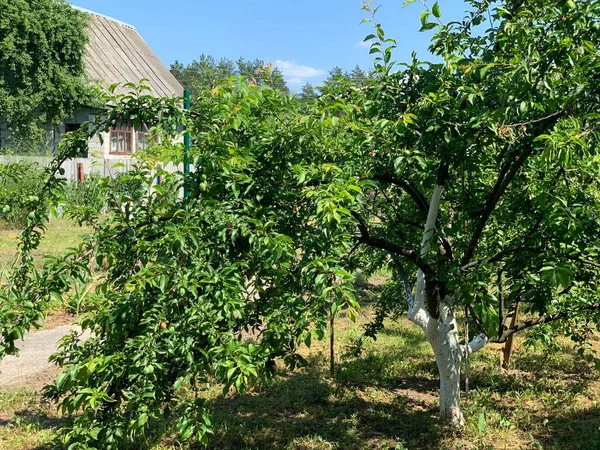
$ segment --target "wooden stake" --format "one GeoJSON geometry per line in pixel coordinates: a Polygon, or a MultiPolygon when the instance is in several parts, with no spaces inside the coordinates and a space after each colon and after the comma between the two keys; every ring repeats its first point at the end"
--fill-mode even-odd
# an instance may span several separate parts
{"type": "MultiPolygon", "coordinates": [[[[512,354],[513,347],[513,343],[514,333],[507,338],[507,339],[501,352],[501,357],[500,355],[501,363],[501,369],[504,371],[508,370],[512,354]]],[[[510,327],[511,328],[515,327],[518,321],[519,303],[517,303],[515,307],[514,313],[511,320],[510,327]]]]}
{"type": "Polygon", "coordinates": [[[335,358],[334,335],[334,314],[330,312],[330,373],[333,377],[334,374],[335,368],[335,358]]]}

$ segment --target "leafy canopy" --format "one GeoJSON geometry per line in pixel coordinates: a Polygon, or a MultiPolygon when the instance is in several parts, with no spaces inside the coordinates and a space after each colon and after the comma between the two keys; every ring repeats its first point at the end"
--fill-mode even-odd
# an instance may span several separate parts
{"type": "Polygon", "coordinates": [[[276,357],[293,367],[301,360],[294,350],[322,335],[328,315],[343,307],[356,308],[349,275],[357,266],[369,271],[388,265],[393,271],[369,334],[374,335],[386,315],[415,307],[410,287],[418,268],[427,280],[423,312],[436,324],[451,310],[466,307],[474,330],[500,342],[521,329],[565,319],[574,337],[582,339],[599,320],[597,255],[600,247],[598,209],[598,33],[589,33],[600,16],[600,2],[538,0],[504,2],[471,1],[464,21],[444,24],[436,4],[421,15],[423,30],[435,30],[431,48],[442,60],[436,64],[414,60],[397,66],[391,55],[395,44],[375,21],[371,40],[376,74],[363,85],[309,103],[270,87],[233,80],[201,93],[191,111],[183,111],[176,100],[154,99],[139,92],[114,101],[116,108],[102,121],[67,138],[60,157],[67,158],[87,143],[87,136],[123,118],[150,122],[166,144],[184,124],[192,135],[194,167],[191,199],[181,199],[182,174],[164,173],[164,185],[154,186],[156,157],[165,164],[172,152],[157,151],[129,177],[146,186],[142,198],[109,190],[110,207],[105,217],[87,217],[95,232],[81,248],[37,270],[28,258],[38,239],[47,206],[56,202],[57,183],[49,170],[47,191],[34,202],[30,226],[23,233],[24,264],[2,291],[2,351],[14,354],[14,340],[41,317],[50,297],[67,291],[73,278],[86,279],[91,267],[104,267],[97,291],[106,300],[81,322],[94,336],[83,342],[74,334],[55,357],[65,370],[47,391],[74,418],[61,432],[61,439],[72,448],[115,448],[148,434],[152,420],[177,414],[176,426],[181,439],[194,438],[206,443],[211,430],[209,413],[193,394],[212,382],[241,390],[262,376],[272,376],[276,357]],[[441,198],[438,219],[433,230],[424,230],[433,192],[441,198]],[[506,325],[507,313],[520,302],[529,319],[512,327],[506,325]],[[421,256],[424,232],[432,250],[421,256]]]}
{"type": "Polygon", "coordinates": [[[83,60],[86,38],[85,30],[86,22],[85,14],[76,10],[63,0],[0,0],[0,100],[0,122],[12,132],[14,139],[41,141],[43,134],[40,124],[55,124],[72,114],[75,108],[83,103],[89,94],[84,76],[84,65],[83,60]]]}

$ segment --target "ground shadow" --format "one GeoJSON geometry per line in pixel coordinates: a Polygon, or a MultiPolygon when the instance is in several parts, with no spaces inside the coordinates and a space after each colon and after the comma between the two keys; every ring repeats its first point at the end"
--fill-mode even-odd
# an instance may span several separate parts
{"type": "MultiPolygon", "coordinates": [[[[25,409],[23,410],[18,410],[14,412],[11,419],[0,419],[0,427],[13,427],[17,429],[41,430],[48,431],[53,431],[57,430],[66,423],[66,419],[50,415],[42,410],[38,409],[25,409]]],[[[49,443],[39,444],[32,448],[35,450],[49,450],[56,447],[49,443]]]]}
{"type": "Polygon", "coordinates": [[[516,355],[511,368],[505,374],[501,371],[498,359],[494,354],[475,355],[470,376],[470,384],[473,389],[488,389],[500,394],[509,393],[516,394],[527,391],[532,391],[540,393],[552,393],[558,401],[562,392],[569,395],[564,396],[567,402],[573,395],[584,393],[592,382],[597,379],[598,373],[585,361],[574,352],[532,353],[524,351],[516,355]]]}
{"type": "Polygon", "coordinates": [[[362,449],[369,442],[385,443],[392,449],[400,442],[409,448],[436,448],[439,441],[439,431],[434,411],[420,401],[391,392],[370,393],[357,389],[338,389],[337,383],[306,373],[298,373],[279,381],[262,392],[234,398],[220,398],[208,403],[215,420],[216,434],[211,440],[210,448],[219,449],[331,448],[362,449]]]}
{"type": "Polygon", "coordinates": [[[542,448],[549,450],[600,450],[600,407],[595,407],[582,411],[574,411],[564,414],[549,415],[542,423],[530,432],[542,446],[542,448]]]}

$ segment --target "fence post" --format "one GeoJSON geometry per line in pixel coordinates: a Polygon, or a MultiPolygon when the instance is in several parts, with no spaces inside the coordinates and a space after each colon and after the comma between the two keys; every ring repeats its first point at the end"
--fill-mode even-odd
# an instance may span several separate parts
{"type": "Polygon", "coordinates": [[[77,163],[77,181],[80,183],[84,183],[85,181],[85,174],[84,167],[83,163],[77,163]]]}
{"type": "MultiPolygon", "coordinates": [[[[184,198],[186,199],[190,197],[189,181],[190,165],[189,156],[190,144],[190,135],[187,129],[184,136],[184,157],[183,161],[184,167],[184,198]]],[[[190,96],[190,92],[186,89],[184,92],[184,109],[189,110],[191,105],[190,96]]]]}

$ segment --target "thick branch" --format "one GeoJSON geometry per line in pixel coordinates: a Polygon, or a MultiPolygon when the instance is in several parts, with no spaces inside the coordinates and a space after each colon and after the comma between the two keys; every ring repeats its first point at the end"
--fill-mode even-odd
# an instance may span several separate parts
{"type": "Polygon", "coordinates": [[[413,199],[421,213],[426,214],[429,208],[428,202],[423,194],[418,190],[416,186],[404,180],[397,178],[390,174],[386,173],[374,175],[374,177],[376,180],[385,182],[399,187],[403,190],[413,199]]]}
{"type": "Polygon", "coordinates": [[[543,220],[543,215],[541,215],[532,228],[527,233],[524,237],[520,246],[512,246],[501,251],[492,257],[470,262],[461,267],[461,270],[464,271],[477,266],[501,261],[506,256],[520,252],[533,252],[542,251],[542,248],[536,248],[526,247],[525,245],[532,237],[539,228],[543,220]]]}
{"type": "Polygon", "coordinates": [[[523,165],[528,157],[533,153],[533,146],[530,146],[527,150],[517,156],[515,160],[504,169],[501,172],[483,211],[479,221],[475,228],[471,239],[465,251],[461,264],[463,266],[469,263],[475,251],[487,222],[495,208],[499,200],[516,174],[523,165]]]}
{"type": "MultiPolygon", "coordinates": [[[[431,247],[431,239],[434,233],[435,226],[440,206],[441,198],[448,172],[448,167],[443,164],[439,167],[436,183],[429,206],[421,247],[420,258],[424,259],[427,255],[431,247]]],[[[431,320],[431,314],[425,309],[426,291],[426,278],[423,270],[419,269],[417,273],[417,279],[414,306],[408,310],[408,319],[419,325],[426,331],[431,320]]]]}
{"type": "Polygon", "coordinates": [[[404,248],[390,241],[384,239],[371,236],[368,228],[363,218],[357,212],[352,212],[353,217],[357,220],[357,225],[360,233],[359,242],[363,243],[372,247],[385,250],[394,255],[403,257],[415,264],[418,268],[426,273],[430,273],[432,272],[431,268],[426,265],[414,250],[404,248]]]}
{"type": "Polygon", "coordinates": [[[502,343],[506,341],[508,337],[518,332],[531,327],[552,322],[563,319],[567,319],[574,314],[587,311],[596,311],[600,310],[600,304],[592,305],[574,310],[569,312],[560,312],[550,316],[546,316],[521,322],[513,327],[505,329],[500,337],[491,341],[497,343],[502,343]]]}
{"type": "Polygon", "coordinates": [[[543,251],[543,248],[521,247],[511,247],[501,251],[492,257],[470,262],[461,267],[461,271],[466,271],[472,268],[477,267],[481,265],[493,263],[501,261],[505,257],[509,255],[521,252],[529,252],[534,253],[543,251]]]}
{"type": "Polygon", "coordinates": [[[472,354],[483,348],[489,341],[488,336],[484,333],[479,333],[469,342],[467,346],[463,345],[461,347],[463,352],[463,356],[467,356],[472,354]]]}
{"type": "Polygon", "coordinates": [[[566,255],[565,257],[568,259],[572,261],[581,263],[581,264],[596,268],[600,268],[600,264],[591,260],[585,259],[580,258],[576,256],[566,255]]]}
{"type": "MultiPolygon", "coordinates": [[[[399,187],[407,193],[414,201],[419,210],[423,214],[427,214],[429,209],[429,205],[426,198],[418,189],[415,185],[394,176],[388,173],[382,173],[374,176],[374,179],[388,183],[399,187]]],[[[449,259],[453,259],[453,254],[451,246],[447,238],[445,237],[440,237],[440,242],[449,259]]],[[[444,181],[448,173],[443,174],[444,181]]]]}

